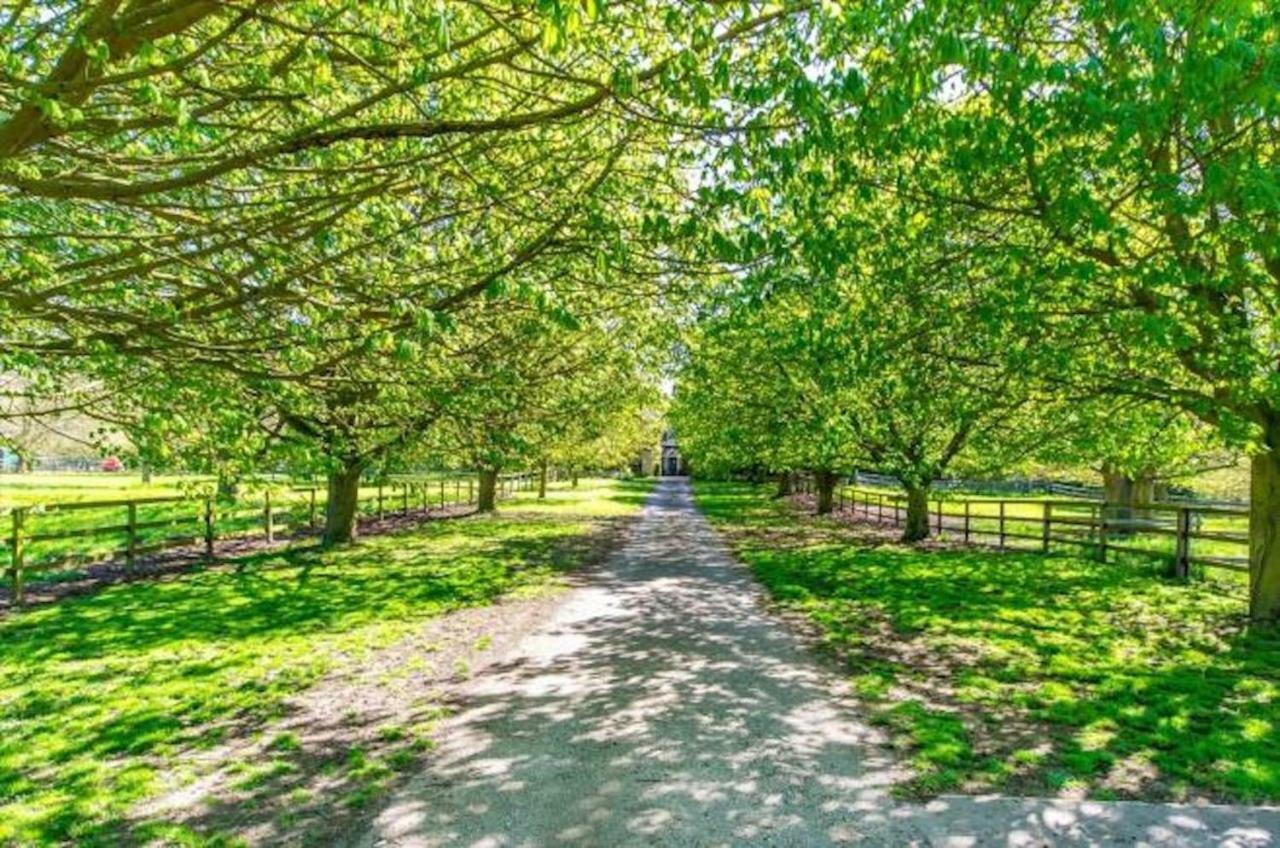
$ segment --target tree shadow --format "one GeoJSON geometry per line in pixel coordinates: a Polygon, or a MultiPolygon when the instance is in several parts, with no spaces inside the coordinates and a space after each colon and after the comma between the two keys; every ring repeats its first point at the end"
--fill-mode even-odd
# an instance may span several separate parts
{"type": "Polygon", "coordinates": [[[761,613],[759,591],[746,574],[729,561],[707,527],[665,500],[647,510],[622,552],[610,558],[560,611],[552,625],[525,642],[525,650],[466,688],[428,769],[377,818],[376,838],[416,840],[428,844],[540,844],[553,841],[589,845],[680,842],[702,844],[770,838],[785,843],[812,829],[811,813],[838,831],[849,818],[883,803],[895,766],[832,688],[834,683],[783,626],[761,613]],[[803,795],[803,813],[792,806],[803,795]]]}
{"type": "Polygon", "coordinates": [[[524,650],[465,690],[428,767],[380,813],[370,831],[353,835],[350,845],[585,845],[716,844],[826,845],[862,840],[869,844],[1031,844],[1051,840],[1109,843],[1155,837],[1177,842],[1187,834],[1208,844],[1228,836],[1243,844],[1264,844],[1276,823],[1276,814],[1189,810],[1149,806],[1129,809],[1055,801],[945,797],[924,805],[899,802],[892,794],[906,772],[859,717],[844,689],[787,629],[761,611],[759,589],[723,552],[707,528],[688,514],[678,488],[663,482],[659,501],[636,527],[630,541],[524,650]]]}
{"type": "MultiPolygon", "coordinates": [[[[128,806],[151,793],[159,762],[198,758],[199,752],[258,729],[285,713],[287,697],[317,681],[332,665],[384,646],[419,623],[450,610],[488,604],[511,590],[556,579],[594,556],[611,529],[608,521],[589,522],[568,516],[533,524],[485,517],[419,526],[411,532],[371,538],[352,548],[322,552],[313,548],[257,552],[235,562],[234,570],[215,569],[166,580],[120,585],[0,620],[0,709],[6,717],[0,747],[0,819],[7,804],[28,805],[21,824],[33,841],[119,842],[128,806]]],[[[263,798],[289,789],[285,772],[253,788],[263,798]]],[[[310,775],[309,766],[326,767],[322,757],[289,770],[288,774],[310,775]]]]}
{"type": "Polygon", "coordinates": [[[774,510],[770,519],[788,528],[773,538],[761,533],[759,495],[726,487],[707,494],[745,559],[782,605],[804,615],[826,646],[845,660],[874,718],[890,729],[917,768],[908,790],[920,796],[953,789],[1041,794],[1073,793],[1089,797],[1261,802],[1280,800],[1280,757],[1275,746],[1280,710],[1280,635],[1271,630],[1249,630],[1240,598],[1216,594],[1213,587],[1169,580],[1157,564],[1103,564],[1080,557],[958,549],[924,549],[892,545],[855,527],[838,529],[774,510]]]}

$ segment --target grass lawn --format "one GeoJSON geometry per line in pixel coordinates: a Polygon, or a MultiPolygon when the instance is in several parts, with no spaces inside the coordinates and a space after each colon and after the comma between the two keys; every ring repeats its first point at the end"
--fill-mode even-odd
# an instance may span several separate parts
{"type": "MultiPolygon", "coordinates": [[[[164,822],[134,821],[129,810],[158,791],[158,774],[198,759],[198,754],[233,737],[263,733],[286,710],[288,697],[408,636],[429,619],[454,609],[484,605],[514,593],[540,592],[561,584],[560,575],[582,563],[605,520],[634,512],[648,488],[644,484],[585,480],[580,489],[556,488],[544,504],[527,495],[504,502],[498,515],[429,523],[400,534],[369,539],[354,548],[329,552],[302,548],[246,559],[238,569],[219,567],[161,582],[136,582],[0,619],[0,844],[138,844],[154,838],[185,844],[220,844],[216,835],[178,832],[164,822]]],[[[346,794],[331,803],[364,803],[423,747],[420,728],[386,728],[387,738],[398,742],[379,762],[359,753],[326,765],[346,794]]],[[[289,769],[288,761],[246,766],[289,769]]]]}
{"type": "MultiPolygon", "coordinates": [[[[104,559],[123,556],[129,535],[121,529],[128,521],[127,502],[132,499],[180,498],[184,500],[136,504],[135,519],[142,527],[135,534],[138,546],[188,544],[203,538],[204,497],[214,488],[212,476],[159,476],[144,484],[138,475],[109,473],[31,473],[0,475],[0,571],[11,558],[11,510],[16,507],[28,507],[24,528],[28,538],[34,534],[72,534],[60,538],[31,540],[24,546],[28,580],[65,580],[83,577],[83,566],[104,559]],[[107,504],[86,508],[58,509],[58,505],[88,502],[107,504]]],[[[311,493],[315,490],[314,516],[322,516],[328,497],[323,485],[280,479],[247,481],[237,502],[219,502],[215,508],[217,538],[265,534],[264,491],[270,488],[274,529],[281,534],[308,528],[312,514],[311,493]]],[[[380,490],[386,513],[467,502],[473,490],[469,478],[443,474],[413,476],[411,492],[403,485],[408,478],[389,481],[381,489],[373,484],[361,486],[359,508],[364,515],[377,515],[380,490]]]]}
{"type": "MultiPolygon", "coordinates": [[[[971,538],[993,543],[999,536],[1001,506],[1003,502],[1008,547],[1038,549],[1047,503],[1051,504],[1052,534],[1055,538],[1052,546],[1074,551],[1092,551],[1097,542],[1096,531],[1063,521],[1097,520],[1097,502],[1046,495],[995,497],[948,491],[932,491],[929,498],[930,521],[934,521],[940,503],[951,535],[961,535],[956,528],[962,521],[967,503],[970,516],[971,538]]],[[[1196,533],[1234,534],[1238,539],[1192,539],[1189,550],[1192,557],[1247,558],[1248,514],[1192,509],[1192,530],[1196,533]]],[[[905,494],[898,489],[845,486],[838,490],[843,499],[877,515],[882,508],[886,521],[893,516],[893,499],[898,502],[901,517],[905,518],[905,494]],[[876,495],[885,496],[884,506],[880,507],[876,495]]],[[[1140,527],[1129,532],[1110,530],[1111,545],[1121,545],[1172,559],[1176,543],[1172,533],[1144,532],[1140,527]]],[[[1144,517],[1173,532],[1177,522],[1177,513],[1169,510],[1152,510],[1144,517]]],[[[1226,570],[1210,568],[1214,575],[1227,582],[1242,583],[1237,574],[1226,570]]],[[[1115,512],[1109,512],[1108,519],[1115,522],[1115,512]]]]}
{"type": "Polygon", "coordinates": [[[130,498],[178,496],[193,488],[212,483],[211,477],[157,475],[148,483],[143,483],[140,475],[131,473],[81,472],[30,472],[21,474],[12,473],[0,474],[0,509],[50,502],[126,499],[130,498]]]}
{"type": "Polygon", "coordinates": [[[1207,583],[1169,581],[1160,565],[1104,564],[1075,555],[902,547],[867,529],[801,515],[787,503],[769,499],[770,489],[699,481],[696,500],[784,610],[803,616],[825,645],[845,661],[871,720],[885,728],[916,774],[901,790],[908,795],[995,790],[1021,794],[1068,794],[1107,798],[1280,802],[1280,635],[1245,629],[1245,599],[1207,583]]]}

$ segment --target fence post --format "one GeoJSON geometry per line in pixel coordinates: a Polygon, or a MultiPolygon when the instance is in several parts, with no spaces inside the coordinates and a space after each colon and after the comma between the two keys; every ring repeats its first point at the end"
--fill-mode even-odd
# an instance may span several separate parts
{"type": "Polygon", "coordinates": [[[203,518],[204,528],[204,551],[206,559],[212,559],[214,551],[214,509],[212,497],[206,497],[204,504],[204,514],[203,518]]]}
{"type": "Polygon", "coordinates": [[[967,498],[964,502],[964,519],[963,538],[966,545],[970,541],[971,511],[971,502],[967,498]]]}
{"type": "Polygon", "coordinates": [[[377,486],[377,516],[378,520],[382,520],[384,517],[384,486],[382,482],[379,482],[377,486]]]}
{"type": "Polygon", "coordinates": [[[1004,549],[1006,540],[1005,531],[1005,501],[1001,500],[999,502],[998,534],[999,538],[998,547],[1004,549]]]}
{"type": "Polygon", "coordinates": [[[264,522],[266,537],[266,541],[270,543],[274,542],[274,527],[271,500],[271,494],[269,489],[264,489],[264,522]]]}
{"type": "Polygon", "coordinates": [[[474,493],[474,480],[468,478],[468,488],[467,505],[473,503],[474,493]]]}
{"type": "Polygon", "coordinates": [[[943,529],[943,503],[940,498],[936,500],[937,518],[937,524],[936,533],[940,535],[943,529]]]}
{"type": "Polygon", "coordinates": [[[1190,538],[1191,516],[1189,507],[1183,507],[1178,511],[1177,524],[1176,551],[1174,567],[1174,576],[1181,579],[1185,579],[1189,576],[1190,562],[1190,538]]]}
{"type": "Polygon", "coordinates": [[[439,483],[440,499],[440,507],[443,511],[446,505],[445,482],[442,478],[439,483]]]}
{"type": "Polygon", "coordinates": [[[1051,523],[1051,515],[1052,505],[1047,502],[1043,505],[1042,534],[1042,550],[1046,553],[1050,551],[1051,523]]]}
{"type": "Polygon", "coordinates": [[[407,516],[409,513],[409,499],[410,495],[409,486],[410,484],[407,483],[402,485],[402,513],[407,516]]]}
{"type": "Polygon", "coordinates": [[[1106,563],[1107,559],[1107,547],[1108,547],[1106,514],[1107,504],[1104,500],[1098,509],[1098,535],[1099,541],[1098,548],[1099,558],[1101,562],[1106,563]]]}
{"type": "Polygon", "coordinates": [[[461,481],[455,478],[455,484],[454,503],[461,503],[461,495],[460,491],[461,481]]]}
{"type": "Polygon", "coordinates": [[[137,550],[137,515],[135,502],[129,501],[127,505],[127,535],[126,558],[126,570],[131,573],[134,569],[137,550]]]}
{"type": "Polygon", "coordinates": [[[25,530],[27,507],[15,507],[12,516],[11,555],[11,569],[10,574],[13,603],[17,606],[23,605],[25,598],[25,530]]]}
{"type": "Polygon", "coordinates": [[[317,492],[315,487],[311,487],[309,495],[309,503],[308,524],[310,528],[315,529],[317,522],[317,492]]]}
{"type": "Polygon", "coordinates": [[[877,495],[877,523],[883,523],[884,513],[884,496],[882,492],[877,495]]]}

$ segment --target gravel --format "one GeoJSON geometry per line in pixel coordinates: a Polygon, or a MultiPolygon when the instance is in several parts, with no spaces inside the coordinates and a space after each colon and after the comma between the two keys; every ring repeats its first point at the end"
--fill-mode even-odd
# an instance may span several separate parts
{"type": "Polygon", "coordinates": [[[801,637],[768,612],[760,589],[693,507],[687,482],[671,478],[661,483],[622,546],[541,625],[458,691],[456,713],[442,726],[437,750],[425,769],[406,784],[351,844],[359,846],[724,845],[1047,845],[1051,844],[1268,845],[1280,830],[1280,813],[1274,809],[1079,802],[1046,799],[942,797],[924,805],[895,801],[890,787],[906,775],[875,730],[866,726],[838,673],[807,650],[801,637]]]}

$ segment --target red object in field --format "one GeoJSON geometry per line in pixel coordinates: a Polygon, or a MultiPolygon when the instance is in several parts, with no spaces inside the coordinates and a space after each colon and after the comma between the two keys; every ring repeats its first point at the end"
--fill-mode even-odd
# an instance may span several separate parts
{"type": "Polygon", "coordinates": [[[117,472],[123,470],[123,465],[117,457],[113,456],[108,456],[103,462],[101,468],[103,472],[117,472]]]}

